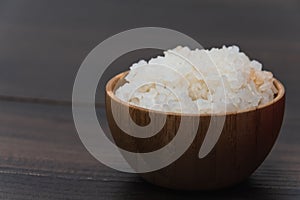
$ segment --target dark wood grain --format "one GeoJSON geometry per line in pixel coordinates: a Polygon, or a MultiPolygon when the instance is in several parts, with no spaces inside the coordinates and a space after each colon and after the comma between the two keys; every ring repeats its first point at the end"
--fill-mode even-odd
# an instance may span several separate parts
{"type": "MultiPolygon", "coordinates": [[[[226,1],[210,0],[205,1],[191,0],[186,1],[176,0],[153,1],[143,0],[112,0],[108,1],[64,0],[59,1],[43,0],[0,0],[0,180],[0,199],[179,199],[300,199],[300,114],[299,64],[300,60],[300,4],[298,0],[262,0],[246,1],[230,0],[226,1]],[[175,29],[187,34],[198,40],[205,47],[236,44],[251,57],[260,61],[285,85],[287,98],[285,118],[279,138],[271,153],[260,168],[245,182],[233,188],[210,193],[196,192],[183,192],[164,189],[146,183],[136,175],[117,172],[104,166],[93,158],[85,149],[81,143],[74,127],[71,110],[71,96],[74,78],[81,63],[90,50],[106,38],[121,31],[142,26],[160,26],[175,29]]],[[[158,53],[157,51],[144,51],[125,55],[112,64],[111,69],[100,83],[98,104],[103,104],[104,100],[101,89],[107,79],[125,69],[139,58],[148,58],[158,53]]],[[[99,119],[105,121],[104,108],[99,107],[99,119]]]]}
{"type": "MultiPolygon", "coordinates": [[[[142,181],[137,175],[118,172],[104,166],[98,162],[85,150],[78,137],[73,124],[70,106],[29,104],[31,103],[1,102],[0,111],[0,196],[12,199],[96,199],[140,199],[146,197],[151,200],[158,197],[171,198],[198,198],[217,199],[221,198],[228,199],[297,199],[300,195],[300,159],[299,154],[300,150],[299,141],[300,137],[297,131],[299,127],[298,121],[300,117],[287,117],[279,139],[271,154],[260,168],[245,182],[233,188],[221,191],[209,193],[193,192],[182,192],[169,190],[156,187],[142,181]]],[[[102,108],[98,112],[105,112],[102,108]]]]}

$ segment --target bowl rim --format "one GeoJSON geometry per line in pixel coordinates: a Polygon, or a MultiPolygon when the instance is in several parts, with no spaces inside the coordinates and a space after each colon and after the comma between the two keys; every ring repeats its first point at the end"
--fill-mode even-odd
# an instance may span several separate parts
{"type": "MultiPolygon", "coordinates": [[[[111,78],[107,83],[105,88],[106,96],[107,94],[110,98],[110,99],[130,108],[140,110],[144,112],[168,115],[183,116],[191,116],[195,117],[196,116],[201,117],[222,116],[235,115],[244,113],[248,113],[254,111],[262,110],[262,109],[270,106],[281,100],[281,99],[285,97],[285,89],[283,85],[278,79],[274,78],[273,79],[273,83],[276,88],[278,92],[275,98],[271,101],[265,104],[252,108],[234,112],[218,113],[190,113],[168,112],[150,109],[131,104],[120,99],[115,95],[115,88],[112,88],[114,83],[120,79],[125,77],[128,74],[129,70],[120,73],[111,78]]],[[[105,105],[106,103],[107,99],[106,101],[105,99],[105,105]]]]}

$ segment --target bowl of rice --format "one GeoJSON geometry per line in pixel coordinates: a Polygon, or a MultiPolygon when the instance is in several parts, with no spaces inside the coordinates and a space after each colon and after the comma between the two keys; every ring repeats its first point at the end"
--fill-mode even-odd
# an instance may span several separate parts
{"type": "MultiPolygon", "coordinates": [[[[187,47],[178,46],[174,49],[166,50],[164,54],[148,61],[141,60],[131,66],[130,70],[117,75],[108,81],[106,88],[106,109],[107,117],[112,136],[117,146],[131,152],[142,153],[155,151],[167,145],[175,138],[178,131],[183,117],[194,119],[200,122],[196,127],[193,141],[177,160],[164,167],[153,171],[139,173],[145,180],[156,185],[174,189],[189,190],[211,190],[229,187],[241,182],[250,176],[263,162],[271,150],[279,134],[284,114],[285,100],[285,93],[284,86],[275,78],[271,72],[263,70],[260,62],[252,60],[236,46],[231,46],[219,48],[191,50],[187,47]],[[121,121],[126,124],[130,119],[139,126],[146,126],[152,122],[149,116],[159,119],[165,118],[163,126],[153,135],[140,132],[141,136],[128,134],[130,129],[125,130],[121,128],[115,118],[116,113],[121,121]],[[199,157],[199,150],[205,141],[212,117],[225,118],[215,144],[205,156],[199,157]]],[[[184,131],[188,137],[193,128],[186,127],[184,131]]],[[[176,152],[176,148],[168,150],[176,152]]]]}

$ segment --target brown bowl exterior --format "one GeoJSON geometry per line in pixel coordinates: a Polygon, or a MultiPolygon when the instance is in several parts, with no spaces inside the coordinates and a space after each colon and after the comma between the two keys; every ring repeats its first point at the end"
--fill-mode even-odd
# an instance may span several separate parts
{"type": "MultiPolygon", "coordinates": [[[[213,149],[205,158],[199,159],[198,156],[199,150],[206,134],[210,120],[210,116],[206,115],[195,115],[191,116],[200,118],[199,126],[196,137],[192,144],[184,154],[177,160],[168,166],[159,170],[152,172],[140,174],[145,180],[156,185],[174,189],[189,190],[211,190],[228,187],[238,183],[244,180],[248,177],[259,167],[271,150],[279,133],[283,119],[285,103],[285,94],[283,85],[275,78],[274,83],[279,92],[275,99],[268,104],[254,109],[237,113],[227,113],[225,123],[220,137],[217,143],[213,149]]],[[[177,131],[181,118],[179,114],[158,112],[130,105],[119,100],[115,97],[114,92],[119,85],[124,83],[126,72],[116,76],[109,81],[106,87],[106,107],[107,117],[112,136],[119,147],[132,152],[148,152],[159,149],[171,141],[177,131]],[[122,107],[129,106],[129,110],[133,121],[141,125],[149,123],[148,115],[151,112],[157,115],[166,115],[167,119],[165,125],[157,135],[145,139],[133,137],[122,131],[117,125],[112,115],[111,106],[112,102],[116,106],[122,107]]]]}

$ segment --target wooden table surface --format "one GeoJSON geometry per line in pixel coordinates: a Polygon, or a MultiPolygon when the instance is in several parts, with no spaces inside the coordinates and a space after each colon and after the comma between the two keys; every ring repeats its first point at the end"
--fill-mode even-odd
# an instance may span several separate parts
{"type": "MultiPolygon", "coordinates": [[[[192,0],[165,0],[161,1],[133,0],[88,1],[82,0],[62,0],[58,1],[48,0],[0,0],[0,185],[0,199],[178,199],[289,199],[300,199],[300,124],[299,107],[300,93],[298,82],[300,70],[300,2],[296,0],[256,0],[247,2],[235,0],[226,1],[208,0],[204,1],[192,0]],[[155,26],[171,28],[187,34],[199,41],[204,47],[208,47],[236,44],[251,57],[263,62],[266,69],[271,70],[279,80],[283,82],[287,91],[286,113],[280,135],[272,151],[263,164],[247,181],[233,188],[212,192],[186,192],[169,190],[157,187],[145,182],[136,175],[123,173],[107,168],[93,158],[85,149],[78,137],[73,122],[71,108],[71,94],[75,75],[81,63],[90,50],[106,38],[121,31],[142,26],[155,26]]],[[[122,65],[124,70],[132,62],[136,61],[138,54],[131,54],[113,64],[110,76],[122,70],[116,66],[122,65]]],[[[100,90],[99,103],[104,103],[100,90]]],[[[103,107],[99,107],[99,112],[104,113],[103,107]]],[[[106,120],[103,114],[101,120],[106,120]]]]}

